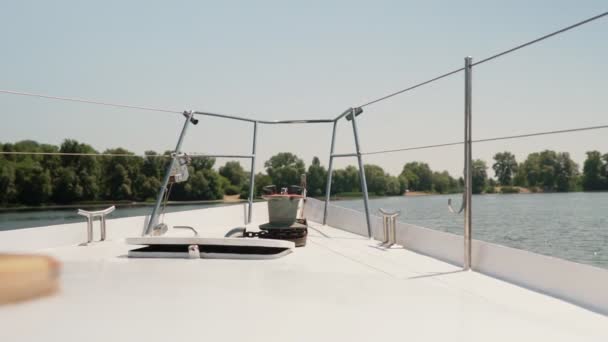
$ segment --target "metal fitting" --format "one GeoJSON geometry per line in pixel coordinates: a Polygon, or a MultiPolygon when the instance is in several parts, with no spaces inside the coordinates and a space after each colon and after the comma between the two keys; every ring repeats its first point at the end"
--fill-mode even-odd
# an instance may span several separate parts
{"type": "Polygon", "coordinates": [[[392,212],[380,208],[379,211],[382,215],[383,221],[383,227],[384,239],[381,244],[385,247],[389,247],[397,243],[396,238],[396,218],[400,215],[400,211],[392,212]]]}
{"type": "Polygon", "coordinates": [[[198,245],[190,245],[188,246],[188,250],[189,258],[192,259],[200,259],[200,253],[198,245]]]}

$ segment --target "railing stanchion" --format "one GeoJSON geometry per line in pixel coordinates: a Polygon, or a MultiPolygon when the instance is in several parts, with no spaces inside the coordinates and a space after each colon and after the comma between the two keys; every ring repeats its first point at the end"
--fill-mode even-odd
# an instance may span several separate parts
{"type": "Polygon", "coordinates": [[[252,154],[251,162],[250,181],[250,185],[248,203],[248,209],[247,224],[250,224],[252,220],[252,207],[254,198],[255,190],[255,173],[256,151],[257,129],[257,121],[254,122],[253,131],[252,154]]]}
{"type": "Polygon", "coordinates": [[[355,145],[359,168],[361,188],[363,195],[367,226],[368,237],[372,238],[371,222],[369,210],[367,185],[361,151],[360,150],[360,144],[359,140],[357,127],[356,123],[357,109],[353,108],[350,115],[351,116],[355,145]]]}
{"type": "Polygon", "coordinates": [[[325,199],[324,208],[323,221],[323,225],[327,225],[328,204],[329,204],[331,192],[331,187],[333,168],[333,161],[334,157],[333,157],[335,145],[335,141],[336,131],[338,120],[336,120],[333,124],[332,137],[331,141],[330,154],[327,179],[325,199]]]}
{"type": "Polygon", "coordinates": [[[158,222],[159,210],[170,179],[172,169],[181,151],[182,143],[186,133],[188,127],[192,120],[195,125],[197,121],[193,121],[193,112],[191,111],[182,113],[186,118],[181,132],[179,137],[174,151],[165,171],[164,177],[157,196],[156,202],[147,225],[142,235],[149,235],[158,222]]]}
{"type": "Polygon", "coordinates": [[[465,60],[465,146],[465,204],[464,227],[464,259],[463,266],[464,270],[470,270],[472,258],[472,234],[471,230],[472,226],[472,57],[466,57],[465,60]]]}

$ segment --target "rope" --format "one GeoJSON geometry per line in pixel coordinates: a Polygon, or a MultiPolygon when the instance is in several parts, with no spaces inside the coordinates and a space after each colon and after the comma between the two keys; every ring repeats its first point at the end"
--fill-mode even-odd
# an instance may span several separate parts
{"type": "MultiPolygon", "coordinates": [[[[496,141],[530,137],[546,135],[569,133],[576,132],[592,130],[603,129],[608,128],[608,125],[602,125],[598,126],[593,126],[578,128],[559,130],[539,132],[507,136],[488,138],[482,139],[472,140],[472,143],[476,143],[496,141]]],[[[464,144],[464,142],[460,141],[459,142],[455,142],[431,145],[421,146],[375,151],[371,152],[361,153],[363,155],[371,155],[378,154],[399,152],[404,151],[425,149],[442,147],[458,145],[464,144]]]]}

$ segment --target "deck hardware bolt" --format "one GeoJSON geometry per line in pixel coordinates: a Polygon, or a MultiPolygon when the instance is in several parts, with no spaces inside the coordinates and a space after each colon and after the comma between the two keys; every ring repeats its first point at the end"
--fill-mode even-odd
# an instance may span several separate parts
{"type": "Polygon", "coordinates": [[[188,248],[189,259],[200,259],[200,253],[198,245],[189,245],[188,248]]]}

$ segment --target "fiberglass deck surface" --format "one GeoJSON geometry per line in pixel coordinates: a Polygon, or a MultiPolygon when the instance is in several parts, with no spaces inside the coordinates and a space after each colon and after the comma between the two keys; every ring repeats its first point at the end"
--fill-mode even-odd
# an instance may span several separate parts
{"type": "Polygon", "coordinates": [[[306,247],[295,249],[294,253],[275,260],[131,259],[124,257],[129,247],[121,239],[81,247],[71,246],[43,250],[63,261],[62,290],[58,295],[25,303],[0,307],[0,341],[183,341],[187,340],[236,341],[380,341],[386,339],[420,341],[608,341],[608,318],[556,299],[473,272],[462,272],[460,268],[404,249],[378,249],[378,242],[330,227],[313,224],[306,247]]]}

